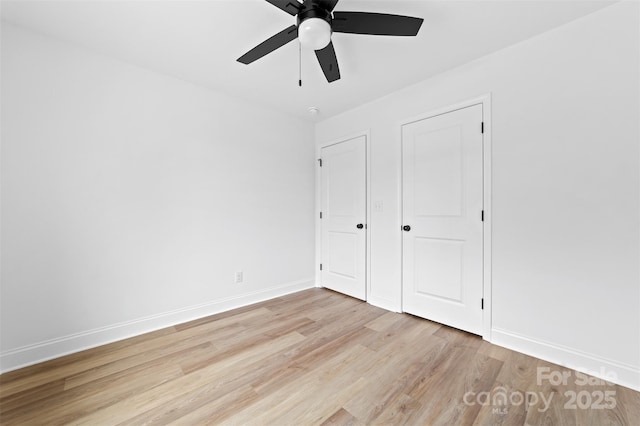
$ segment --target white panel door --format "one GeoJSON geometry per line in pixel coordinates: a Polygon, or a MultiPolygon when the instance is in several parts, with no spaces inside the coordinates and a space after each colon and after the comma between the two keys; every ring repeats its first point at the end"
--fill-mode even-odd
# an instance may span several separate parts
{"type": "Polygon", "coordinates": [[[322,261],[321,282],[324,287],[364,300],[366,299],[366,143],[365,135],[336,144],[322,148],[321,187],[321,255],[322,261]]]}
{"type": "Polygon", "coordinates": [[[481,131],[482,117],[482,105],[468,107],[402,126],[403,179],[403,311],[476,334],[482,333],[483,258],[483,172],[482,168],[483,140],[481,131]]]}

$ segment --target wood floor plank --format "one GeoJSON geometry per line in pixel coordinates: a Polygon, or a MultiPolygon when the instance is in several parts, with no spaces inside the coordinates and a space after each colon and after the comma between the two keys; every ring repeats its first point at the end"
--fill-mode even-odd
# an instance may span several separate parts
{"type": "Polygon", "coordinates": [[[51,381],[35,387],[30,388],[14,393],[6,395],[0,402],[0,420],[10,412],[25,406],[32,406],[40,401],[46,400],[47,402],[64,391],[65,379],[60,379],[51,381]]]}
{"type": "Polygon", "coordinates": [[[408,418],[409,422],[420,424],[471,424],[480,410],[480,406],[475,404],[465,404],[464,397],[467,392],[477,393],[491,387],[502,366],[502,362],[486,356],[475,354],[470,351],[465,351],[460,348],[455,348],[452,356],[458,366],[454,371],[450,371],[446,374],[437,374],[427,381],[427,386],[421,387],[421,393],[410,392],[407,394],[415,400],[421,401],[428,397],[430,403],[419,412],[415,412],[408,418]]]}
{"type": "MultiPolygon", "coordinates": [[[[307,313],[307,317],[313,320],[320,320],[331,323],[335,317],[343,317],[352,310],[356,310],[355,314],[357,314],[357,310],[360,309],[360,304],[358,300],[345,297],[334,296],[332,299],[333,303],[330,309],[320,309],[311,311],[307,313]]],[[[387,311],[380,309],[379,315],[381,315],[387,311]]]]}
{"type": "Polygon", "coordinates": [[[378,350],[379,364],[387,367],[370,372],[367,376],[369,383],[368,392],[355,395],[344,404],[344,408],[355,415],[366,423],[377,422],[381,414],[395,397],[406,391],[413,383],[414,379],[422,373],[429,371],[429,364],[440,352],[447,342],[439,338],[424,339],[431,335],[431,330],[418,328],[410,331],[407,335],[403,335],[401,339],[378,350]],[[395,355],[403,352],[405,356],[400,358],[395,355]],[[416,346],[416,341],[425,342],[416,346]]]}
{"type": "Polygon", "coordinates": [[[37,382],[36,378],[43,372],[48,379],[51,372],[65,366],[74,365],[81,361],[94,358],[106,353],[112,352],[124,348],[129,348],[133,345],[155,339],[159,337],[170,335],[177,331],[172,327],[167,327],[159,330],[132,337],[108,344],[92,348],[75,353],[2,374],[0,376],[0,395],[13,392],[15,388],[8,386],[13,382],[37,382]]]}
{"type": "Polygon", "coordinates": [[[129,346],[124,346],[114,350],[107,349],[97,355],[80,359],[76,362],[63,365],[61,367],[39,372],[20,380],[2,384],[2,392],[11,393],[39,385],[51,380],[70,376],[79,372],[89,370],[98,366],[131,356],[132,352],[142,352],[178,341],[186,337],[216,330],[235,323],[243,319],[254,317],[263,317],[272,313],[265,309],[255,310],[235,315],[182,332],[179,336],[175,333],[163,334],[152,339],[142,339],[136,340],[129,346]]]}
{"type": "MultiPolygon", "coordinates": [[[[541,380],[536,376],[535,392],[540,396],[536,403],[531,404],[526,412],[525,425],[540,425],[551,424],[561,426],[574,426],[578,425],[577,414],[577,410],[565,408],[566,400],[565,392],[576,390],[572,376],[569,378],[565,384],[556,385],[547,380],[541,380]]],[[[538,367],[548,366],[552,371],[559,371],[573,373],[568,369],[553,365],[542,361],[536,360],[534,364],[538,367]]],[[[535,385],[529,385],[524,389],[531,392],[535,385]]]]}
{"type": "MultiPolygon", "coordinates": [[[[159,419],[158,421],[148,421],[144,418],[144,422],[138,424],[164,424],[189,426],[196,425],[218,425],[238,411],[238,406],[243,407],[247,406],[258,400],[261,397],[249,386],[245,386],[228,393],[226,393],[219,398],[213,399],[206,404],[202,405],[195,409],[188,408],[183,415],[170,422],[165,422],[166,418],[159,419]]],[[[136,425],[137,418],[132,421],[127,423],[127,425],[136,425]]],[[[176,416],[182,413],[175,412],[176,416]]]]}
{"type": "Polygon", "coordinates": [[[106,408],[101,409],[79,419],[75,424],[84,425],[111,424],[123,422],[135,416],[136,413],[145,412],[152,409],[162,410],[163,405],[175,399],[176,394],[181,395],[201,387],[215,383],[222,377],[228,374],[233,374],[247,364],[251,364],[252,360],[268,355],[305,338],[293,331],[292,333],[252,347],[243,352],[234,355],[184,376],[178,378],[172,382],[164,383],[145,392],[139,393],[106,408]]]}
{"type": "Polygon", "coordinates": [[[486,341],[483,341],[478,349],[478,353],[494,358],[501,361],[506,361],[511,351],[507,349],[490,343],[486,341]]]}
{"type": "Polygon", "coordinates": [[[525,424],[527,405],[516,400],[513,404],[508,397],[521,391],[496,381],[490,389],[486,390],[484,394],[478,392],[467,397],[466,401],[472,404],[476,404],[480,407],[477,415],[473,423],[475,425],[489,425],[522,426],[525,424]]]}
{"type": "Polygon", "coordinates": [[[377,351],[387,346],[392,346],[397,345],[402,347],[411,346],[419,346],[422,341],[432,340],[428,337],[440,326],[432,323],[427,323],[410,316],[405,316],[402,320],[394,322],[384,329],[372,335],[372,338],[363,343],[363,344],[372,349],[377,351]]]}
{"type": "Polygon", "coordinates": [[[238,334],[232,338],[228,338],[223,342],[219,342],[219,349],[211,351],[201,357],[190,357],[179,364],[186,375],[201,368],[205,368],[220,361],[245,352],[246,350],[261,344],[268,344],[278,337],[294,332],[300,323],[304,324],[312,322],[309,320],[305,320],[293,319],[272,325],[272,327],[264,329],[248,330],[238,334]]]}
{"type": "Polygon", "coordinates": [[[268,305],[269,310],[276,315],[281,313],[302,312],[307,312],[307,317],[311,311],[317,311],[321,314],[326,310],[322,309],[327,306],[334,306],[338,303],[344,302],[345,300],[344,296],[333,292],[323,291],[319,289],[312,289],[312,291],[307,291],[307,294],[303,297],[295,295],[295,297],[285,299],[281,299],[268,305]],[[313,290],[320,290],[319,292],[313,290]]]}
{"type": "Polygon", "coordinates": [[[388,312],[368,323],[364,326],[376,331],[383,331],[401,320],[404,316],[401,314],[393,312],[388,312]]]}
{"type": "Polygon", "coordinates": [[[620,406],[625,413],[625,424],[634,425],[640,425],[640,392],[618,385],[616,388],[616,394],[615,396],[616,406],[620,406]]]}
{"type": "Polygon", "coordinates": [[[500,372],[496,380],[501,383],[505,384],[511,388],[522,392],[537,388],[537,373],[538,363],[536,359],[527,355],[512,351],[509,351],[507,358],[504,362],[504,367],[500,372]]]}
{"type": "Polygon", "coordinates": [[[406,314],[392,313],[329,290],[314,288],[110,344],[0,375],[0,424],[5,425],[55,425],[59,424],[110,425],[172,424],[327,425],[468,425],[640,425],[640,392],[610,384],[576,385],[574,371],[493,345],[476,336],[406,314]],[[592,397],[599,392],[614,392],[616,406],[606,409],[566,408],[568,392],[588,392],[592,397]],[[538,368],[570,373],[574,380],[560,385],[538,380],[538,368]],[[515,399],[501,403],[500,395],[527,398],[526,402],[515,399]],[[546,405],[538,396],[553,397],[546,405]]]}
{"type": "MultiPolygon", "coordinates": [[[[99,379],[134,367],[160,358],[164,358],[169,355],[200,346],[204,344],[210,349],[203,353],[210,353],[215,347],[211,341],[211,335],[205,333],[183,338],[178,341],[165,342],[163,345],[150,348],[146,351],[135,353],[128,357],[118,359],[112,362],[108,362],[99,366],[70,376],[65,379],[64,389],[68,390],[99,379]]],[[[235,335],[245,330],[245,327],[234,324],[218,331],[217,340],[222,339],[226,336],[235,335]]],[[[191,353],[189,358],[195,357],[195,351],[191,353]]]]}
{"type": "Polygon", "coordinates": [[[321,426],[351,426],[361,425],[365,424],[360,422],[353,415],[343,408],[341,408],[329,417],[326,421],[321,424],[321,426]]]}
{"type": "Polygon", "coordinates": [[[67,424],[89,413],[130,397],[164,383],[183,376],[179,366],[170,363],[156,361],[97,381],[71,390],[62,392],[44,401],[39,401],[34,404],[24,405],[18,409],[3,411],[0,415],[3,424],[9,425],[40,424],[67,424]],[[103,392],[106,388],[110,392],[103,392]],[[38,410],[33,410],[36,405],[38,410]]]}
{"type": "MultiPolygon", "coordinates": [[[[326,338],[309,339],[286,348],[268,358],[264,358],[253,364],[247,365],[243,374],[235,375],[232,380],[221,381],[217,383],[216,391],[222,393],[233,392],[237,389],[250,383],[258,389],[267,382],[272,383],[275,377],[279,377],[277,387],[282,386],[291,380],[289,373],[293,372],[293,375],[303,374],[306,369],[305,365],[310,365],[319,360],[326,359],[324,351],[330,352],[332,346],[328,345],[326,338]],[[270,370],[273,374],[267,374],[270,370]]],[[[193,401],[192,396],[184,393],[179,399],[187,399],[193,401]]],[[[162,410],[166,410],[171,408],[172,403],[162,405],[162,410]]],[[[224,414],[219,413],[215,416],[221,421],[225,418],[224,414]]],[[[337,344],[333,340],[330,344],[337,344]]],[[[348,335],[344,337],[354,337],[348,335]]],[[[189,406],[194,406],[193,402],[189,406]]]]}
{"type": "Polygon", "coordinates": [[[377,378],[375,377],[367,378],[368,386],[368,392],[357,395],[350,399],[344,406],[355,413],[365,424],[397,424],[399,418],[403,415],[402,411],[409,404],[414,404],[410,411],[417,410],[421,406],[415,400],[404,393],[412,377],[413,377],[425,368],[425,363],[418,361],[414,361],[408,367],[399,377],[394,377],[387,375],[377,378]]]}
{"type": "MultiPolygon", "coordinates": [[[[442,423],[442,417],[448,416],[448,408],[460,411],[468,409],[461,401],[465,393],[464,388],[468,376],[471,372],[468,367],[473,363],[478,348],[470,345],[478,340],[470,340],[467,344],[462,341],[463,337],[456,333],[448,335],[441,333],[435,333],[450,339],[444,347],[431,362],[426,370],[417,375],[407,387],[407,395],[417,401],[429,400],[429,404],[425,404],[419,412],[408,413],[407,422],[415,424],[432,424],[438,420],[442,423]]],[[[448,421],[456,420],[447,418],[448,421]]]]}
{"type": "Polygon", "coordinates": [[[230,424],[245,424],[258,416],[264,424],[273,424],[277,421],[283,424],[290,424],[294,421],[304,424],[323,422],[342,406],[343,398],[362,388],[366,384],[358,378],[360,377],[358,372],[371,366],[376,362],[372,351],[360,345],[351,346],[340,352],[334,352],[323,361],[309,369],[295,381],[290,381],[277,388],[272,388],[267,392],[261,392],[262,397],[259,402],[238,412],[225,423],[230,424]],[[309,398],[323,402],[320,404],[309,403],[309,398]],[[332,382],[332,386],[325,385],[332,382]]]}
{"type": "Polygon", "coordinates": [[[269,305],[270,301],[265,301],[223,312],[173,326],[179,332],[195,327],[198,327],[207,324],[219,322],[224,319],[235,317],[237,322],[238,315],[250,312],[260,311],[264,313],[264,308],[269,305]]]}
{"type": "Polygon", "coordinates": [[[325,335],[320,335],[309,338],[309,351],[302,351],[296,356],[292,358],[290,364],[281,367],[268,376],[264,376],[253,384],[254,388],[262,394],[266,394],[273,390],[278,388],[284,384],[299,379],[304,373],[315,365],[333,354],[338,353],[345,348],[357,344],[362,340],[366,339],[367,335],[372,331],[364,327],[360,327],[356,325],[351,328],[340,327],[337,336],[332,339],[325,335]]]}

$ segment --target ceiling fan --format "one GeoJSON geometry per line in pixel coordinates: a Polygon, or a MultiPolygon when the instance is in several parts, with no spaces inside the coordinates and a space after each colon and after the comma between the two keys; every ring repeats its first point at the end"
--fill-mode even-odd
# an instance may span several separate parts
{"type": "Polygon", "coordinates": [[[296,0],[265,0],[273,5],[297,18],[297,23],[287,28],[261,43],[240,57],[237,61],[245,64],[249,64],[276,50],[298,37],[302,47],[314,50],[319,63],[328,82],[332,82],[340,79],[340,73],[334,48],[331,39],[332,32],[358,34],[398,36],[416,36],[423,22],[421,18],[397,15],[365,12],[332,12],[339,0],[304,0],[302,4],[296,0]]]}

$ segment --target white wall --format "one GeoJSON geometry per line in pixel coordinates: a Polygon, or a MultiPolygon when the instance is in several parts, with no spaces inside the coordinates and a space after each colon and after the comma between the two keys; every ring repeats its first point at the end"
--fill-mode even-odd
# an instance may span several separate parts
{"type": "Polygon", "coordinates": [[[191,84],[102,56],[2,23],[2,176],[1,366],[3,370],[303,288],[313,286],[314,160],[313,125],[191,84]],[[244,270],[244,284],[234,284],[234,271],[244,270]]]}
{"type": "Polygon", "coordinates": [[[316,125],[316,141],[318,145],[369,129],[371,134],[371,200],[384,202],[384,211],[370,217],[371,247],[370,302],[401,311],[400,121],[485,94],[492,95],[492,241],[493,297],[491,341],[581,370],[615,372],[619,382],[640,389],[640,193],[639,66],[640,45],[638,2],[626,2],[612,6],[544,34],[325,121],[316,125]]]}

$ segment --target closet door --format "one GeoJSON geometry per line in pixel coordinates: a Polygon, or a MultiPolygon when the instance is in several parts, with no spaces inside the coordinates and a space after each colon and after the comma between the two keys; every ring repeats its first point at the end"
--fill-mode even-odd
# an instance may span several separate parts
{"type": "Polygon", "coordinates": [[[482,168],[483,138],[481,127],[482,121],[482,105],[475,105],[402,126],[403,179],[403,311],[476,334],[482,333],[483,257],[483,172],[482,168]]]}
{"type": "Polygon", "coordinates": [[[362,136],[322,148],[321,187],[321,255],[322,261],[321,282],[324,287],[364,300],[366,298],[366,139],[362,136]]]}

